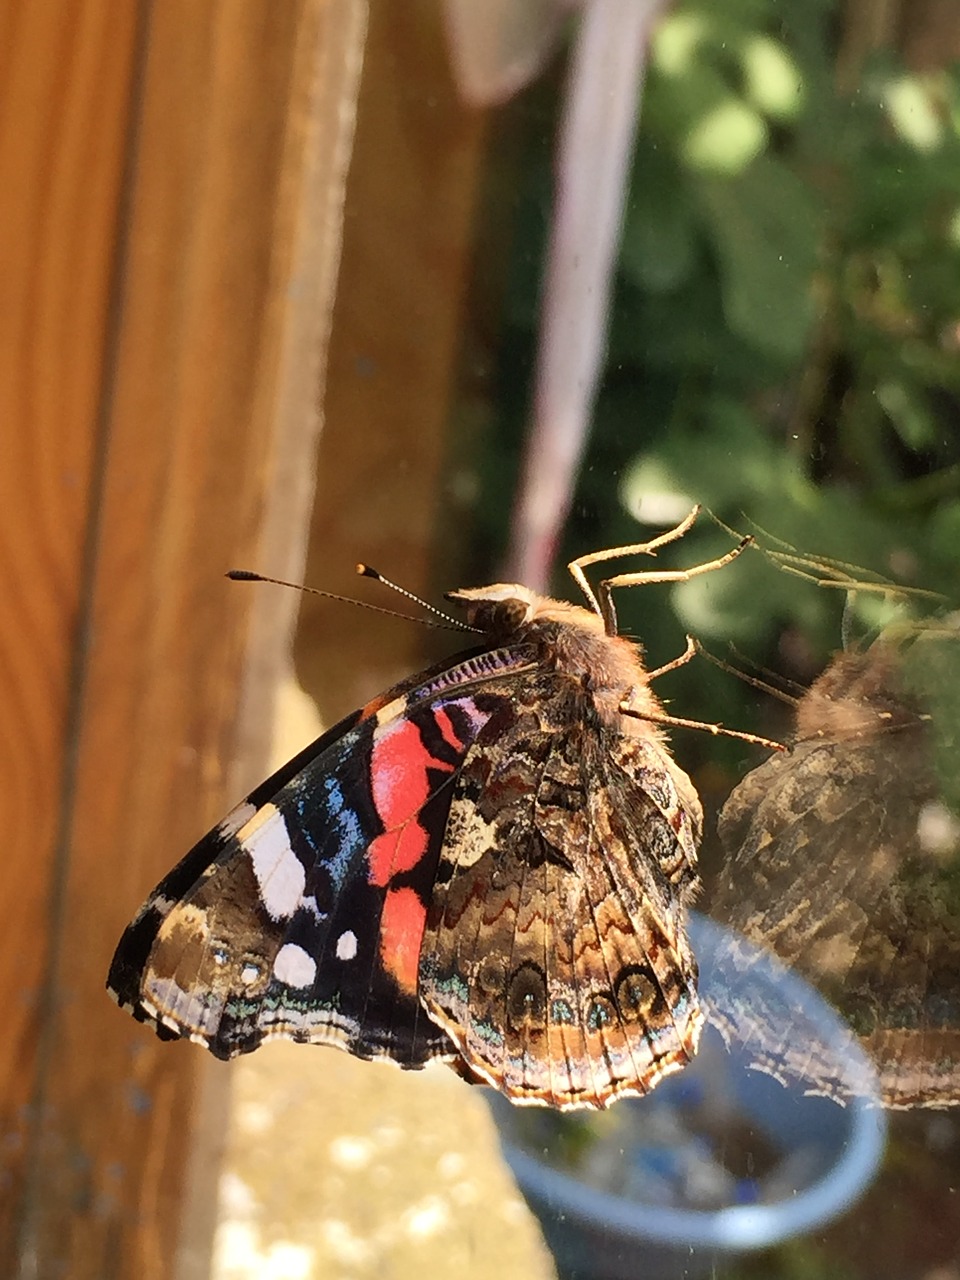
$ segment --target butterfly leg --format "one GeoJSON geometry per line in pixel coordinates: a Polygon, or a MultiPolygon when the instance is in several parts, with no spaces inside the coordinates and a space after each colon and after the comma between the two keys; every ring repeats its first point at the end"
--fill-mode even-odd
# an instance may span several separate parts
{"type": "Polygon", "coordinates": [[[663,665],[647,673],[648,682],[656,679],[663,675],[684,665],[693,659],[699,653],[699,648],[694,638],[688,635],[686,639],[686,648],[683,654],[663,665]]]}
{"type": "MultiPolygon", "coordinates": [[[[619,708],[621,714],[668,727],[677,727],[704,731],[716,736],[730,737],[779,752],[787,751],[787,747],[778,741],[745,732],[729,729],[719,724],[699,721],[673,716],[666,713],[656,712],[631,706],[629,702],[623,702],[619,708]]],[[[659,669],[655,674],[659,674],[673,666],[681,664],[678,660],[664,668],[659,669]]]]}
{"type": "MultiPolygon", "coordinates": [[[[729,729],[717,724],[692,720],[673,716],[663,712],[653,712],[634,707],[627,701],[619,706],[622,714],[668,726],[687,728],[710,732],[714,735],[729,736],[777,751],[787,750],[784,745],[774,740],[767,739],[761,736],[729,729]]],[[[700,652],[700,647],[695,639],[688,635],[685,651],[675,659],[647,673],[648,680],[653,680],[684,665],[700,652]]]]}
{"type": "Polygon", "coordinates": [[[684,536],[695,522],[702,508],[698,503],[678,525],[655,538],[642,543],[631,544],[586,554],[568,563],[568,570],[585,596],[594,612],[605,617],[596,596],[587,579],[584,570],[587,566],[607,560],[634,554],[646,554],[655,555],[657,549],[684,536]]]}
{"type": "Polygon", "coordinates": [[[747,536],[736,546],[722,556],[698,565],[679,570],[645,571],[622,574],[601,581],[598,586],[600,605],[599,611],[604,621],[607,635],[617,635],[617,618],[612,594],[614,588],[657,583],[684,582],[694,577],[720,569],[739,557],[745,549],[754,543],[752,536],[747,536]]]}

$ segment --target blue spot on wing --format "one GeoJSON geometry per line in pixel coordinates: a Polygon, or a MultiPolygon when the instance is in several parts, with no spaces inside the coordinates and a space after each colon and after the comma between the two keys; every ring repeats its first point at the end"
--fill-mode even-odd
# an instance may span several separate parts
{"type": "Polygon", "coordinates": [[[348,734],[288,784],[289,801],[294,811],[288,824],[294,844],[309,863],[321,866],[330,879],[334,895],[341,890],[379,828],[372,806],[366,769],[367,759],[362,746],[370,734],[359,728],[348,734]]]}
{"type": "Polygon", "coordinates": [[[341,887],[346,878],[350,864],[358,852],[363,850],[369,842],[369,836],[365,834],[359,813],[356,809],[349,807],[338,779],[334,777],[327,777],[324,781],[328,810],[339,838],[337,851],[325,864],[337,887],[341,887]]]}
{"type": "MultiPolygon", "coordinates": [[[[292,843],[308,869],[308,884],[310,867],[321,868],[330,881],[329,888],[333,899],[343,892],[349,881],[366,872],[364,857],[367,848],[383,828],[373,801],[369,768],[375,724],[368,720],[349,730],[307,761],[306,766],[289,781],[276,800],[282,810],[292,810],[288,824],[292,843]]],[[[435,728],[434,714],[440,708],[459,713],[457,727],[463,750],[470,744],[489,719],[489,713],[478,710],[473,692],[439,695],[419,709],[423,732],[435,728]]]]}

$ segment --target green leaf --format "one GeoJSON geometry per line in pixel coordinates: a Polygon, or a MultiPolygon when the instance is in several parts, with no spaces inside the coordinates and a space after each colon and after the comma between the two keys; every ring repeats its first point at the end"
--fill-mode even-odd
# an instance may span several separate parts
{"type": "Polygon", "coordinates": [[[736,174],[745,169],[764,149],[768,140],[768,131],[764,119],[742,99],[730,95],[697,118],[690,127],[683,142],[681,153],[684,160],[691,168],[707,173],[736,174]]]}
{"type": "Polygon", "coordinates": [[[813,315],[812,282],[818,259],[821,216],[820,206],[808,186],[775,157],[765,155],[734,181],[703,181],[704,213],[720,259],[724,310],[729,327],[758,349],[788,361],[795,360],[802,354],[813,315]]]}
{"type": "Polygon", "coordinates": [[[897,133],[902,139],[918,151],[929,152],[937,149],[943,139],[945,130],[927,85],[918,76],[902,75],[889,83],[884,94],[884,104],[897,133]]]}
{"type": "Polygon", "coordinates": [[[920,388],[911,388],[901,381],[884,381],[876,387],[876,397],[900,438],[908,448],[918,452],[933,446],[937,438],[937,423],[925,402],[920,388]]]}
{"type": "Polygon", "coordinates": [[[641,289],[658,293],[671,292],[684,282],[692,272],[696,256],[695,233],[689,202],[689,193],[675,166],[653,147],[640,146],[634,166],[630,195],[625,214],[619,261],[627,277],[641,289]]]}
{"type": "Polygon", "coordinates": [[[759,109],[778,122],[792,120],[801,110],[805,97],[803,75],[784,45],[768,36],[756,34],[744,43],[741,55],[747,95],[759,109]]]}

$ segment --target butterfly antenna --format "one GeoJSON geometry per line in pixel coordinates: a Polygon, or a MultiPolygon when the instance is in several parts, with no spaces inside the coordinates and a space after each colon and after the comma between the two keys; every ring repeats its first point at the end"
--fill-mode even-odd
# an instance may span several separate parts
{"type": "MultiPolygon", "coordinates": [[[[773,534],[751,519],[744,517],[757,535],[754,544],[767,560],[783,571],[825,588],[833,588],[851,592],[858,591],[908,599],[930,599],[944,602],[947,598],[942,593],[929,589],[894,583],[876,571],[864,568],[853,563],[825,556],[804,555],[789,543],[773,534]],[[763,546],[763,539],[775,546],[763,546]]],[[[718,526],[734,538],[742,536],[713,512],[708,510],[708,514],[718,526]]]]}
{"type": "Polygon", "coordinates": [[[425,606],[445,621],[436,621],[406,614],[353,598],[246,570],[234,569],[227,572],[225,576],[231,580],[268,583],[285,587],[328,599],[350,604],[387,616],[415,622],[436,629],[475,630],[458,620],[446,617],[441,611],[425,606]]]}
{"type": "Polygon", "coordinates": [[[359,575],[372,579],[386,586],[430,613],[443,620],[445,624],[452,626],[459,630],[475,633],[482,634],[479,630],[449,615],[445,612],[387,578],[378,571],[360,561],[356,566],[356,570],[359,575]]]}

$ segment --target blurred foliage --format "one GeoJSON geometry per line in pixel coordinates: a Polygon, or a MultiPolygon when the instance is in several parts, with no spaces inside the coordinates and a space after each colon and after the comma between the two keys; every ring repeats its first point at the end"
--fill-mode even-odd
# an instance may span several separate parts
{"type": "MultiPolygon", "coordinates": [[[[868,640],[894,616],[926,619],[960,605],[960,71],[911,72],[892,47],[861,57],[872,7],[831,0],[677,0],[659,27],[651,51],[611,312],[606,364],[555,584],[558,594],[572,595],[561,561],[590,550],[638,541],[679,520],[696,500],[770,551],[797,551],[806,579],[759,551],[672,590],[656,587],[618,593],[621,630],[642,637],[653,666],[680,652],[688,629],[719,654],[730,643],[755,664],[807,685],[847,637],[868,640]],[[889,600],[881,594],[818,587],[819,578],[838,582],[846,574],[942,593],[889,600]]],[[[722,1267],[716,1274],[798,1280],[883,1274],[928,1277],[955,1244],[956,1126],[937,1134],[928,1116],[896,1116],[885,1169],[864,1206],[825,1232],[722,1267]]],[[[517,467],[527,428],[539,319],[539,285],[553,196],[554,135],[564,83],[559,71],[530,89],[503,130],[513,143],[524,132],[523,160],[510,159],[513,250],[506,268],[505,317],[497,321],[498,389],[480,487],[478,538],[489,556],[505,546],[517,467]]],[[[657,686],[677,714],[775,734],[789,733],[792,715],[703,660],[668,674],[657,686]]],[[[957,760],[957,645],[932,650],[926,637],[916,645],[909,686],[931,703],[938,764],[957,760]]],[[[673,734],[674,749],[709,805],[723,799],[739,771],[758,762],[757,749],[703,734],[673,734]]],[[[659,567],[701,563],[730,549],[731,534],[705,516],[685,539],[659,553],[659,567]]],[[[956,800],[954,768],[944,794],[956,800]]]]}
{"type": "MultiPolygon", "coordinates": [[[[908,584],[936,589],[956,603],[960,549],[960,72],[907,73],[892,50],[875,55],[841,88],[843,12],[834,0],[789,4],[767,0],[689,0],[672,8],[653,40],[610,324],[608,357],[565,549],[568,555],[636,539],[679,518],[695,499],[745,533],[754,523],[807,554],[836,557],[908,584]]],[[[689,581],[673,593],[679,627],[641,591],[620,593],[623,628],[641,634],[658,664],[682,646],[682,627],[709,642],[735,642],[758,660],[807,680],[839,645],[843,595],[802,583],[750,553],[729,570],[689,581]]],[[[538,319],[538,279],[552,194],[552,137],[539,128],[520,169],[514,257],[510,267],[501,373],[505,395],[498,447],[490,454],[486,537],[501,544],[508,519],[503,476],[515,462],[526,421],[538,319]]],[[[749,722],[750,691],[724,689],[715,671],[695,662],[663,681],[682,713],[749,722]]],[[[730,547],[729,536],[707,522],[660,558],[664,564],[694,564],[730,547]]],[[[559,79],[532,99],[537,111],[563,86],[559,79]]],[[[875,621],[876,600],[864,598],[867,622],[875,621]]]]}

